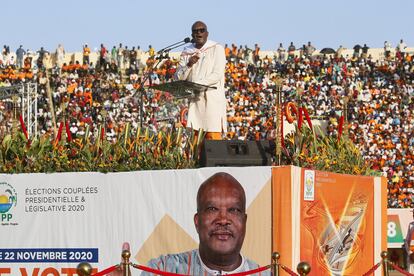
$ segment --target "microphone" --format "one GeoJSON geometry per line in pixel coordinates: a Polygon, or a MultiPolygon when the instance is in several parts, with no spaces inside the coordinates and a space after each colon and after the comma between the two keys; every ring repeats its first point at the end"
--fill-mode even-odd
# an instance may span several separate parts
{"type": "Polygon", "coordinates": [[[188,37],[186,37],[186,38],[180,41],[170,45],[158,51],[157,54],[160,54],[167,51],[167,52],[178,47],[182,46],[184,44],[191,42],[191,39],[188,37]]]}
{"type": "Polygon", "coordinates": [[[193,38],[188,42],[194,43],[195,41],[195,39],[193,38]]]}

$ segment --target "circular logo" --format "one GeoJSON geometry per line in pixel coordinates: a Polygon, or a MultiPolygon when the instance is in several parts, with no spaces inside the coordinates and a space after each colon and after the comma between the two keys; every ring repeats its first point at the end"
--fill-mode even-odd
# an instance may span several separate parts
{"type": "Polygon", "coordinates": [[[0,182],[0,213],[5,213],[9,211],[13,206],[16,206],[17,202],[17,194],[14,188],[9,184],[5,182],[0,182]]]}

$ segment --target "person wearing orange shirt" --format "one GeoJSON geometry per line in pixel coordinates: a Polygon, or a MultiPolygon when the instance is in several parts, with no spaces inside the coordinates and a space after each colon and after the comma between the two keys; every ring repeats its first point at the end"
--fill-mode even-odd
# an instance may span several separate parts
{"type": "Polygon", "coordinates": [[[83,64],[89,64],[90,60],[89,58],[91,50],[90,49],[88,46],[88,44],[85,44],[83,48],[83,64]]]}
{"type": "Polygon", "coordinates": [[[224,47],[225,49],[225,55],[226,59],[229,59],[231,50],[230,49],[226,43],[224,47]]]}
{"type": "Polygon", "coordinates": [[[71,94],[75,92],[74,91],[77,87],[78,86],[75,80],[72,80],[71,84],[69,86],[68,84],[67,91],[70,95],[71,94]]]}
{"type": "Polygon", "coordinates": [[[86,103],[89,103],[90,106],[93,106],[92,93],[90,89],[91,88],[86,88],[86,89],[83,95],[86,103]]]}

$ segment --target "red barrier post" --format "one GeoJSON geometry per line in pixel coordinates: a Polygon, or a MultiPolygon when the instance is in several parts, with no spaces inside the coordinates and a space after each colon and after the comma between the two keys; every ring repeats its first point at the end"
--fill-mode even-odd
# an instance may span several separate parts
{"type": "Polygon", "coordinates": [[[383,276],[389,276],[388,261],[388,252],[386,251],[382,251],[381,254],[382,262],[383,272],[383,276]]]}

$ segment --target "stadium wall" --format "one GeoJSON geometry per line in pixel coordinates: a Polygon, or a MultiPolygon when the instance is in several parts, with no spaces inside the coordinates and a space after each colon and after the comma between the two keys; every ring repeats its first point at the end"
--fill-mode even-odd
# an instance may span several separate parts
{"type": "MultiPolygon", "coordinates": [[[[68,63],[71,61],[78,61],[82,63],[83,56],[82,52],[67,52],[65,55],[64,62],[68,63]]],[[[381,48],[373,48],[368,50],[368,54],[371,55],[374,60],[384,60],[384,50],[381,48]]],[[[268,56],[273,58],[278,55],[276,51],[261,51],[260,54],[261,58],[268,56]]],[[[51,68],[54,60],[54,53],[52,52],[50,56],[45,59],[45,65],[47,68],[51,68]]],[[[99,53],[95,51],[96,52],[91,52],[90,57],[90,62],[96,63],[99,57],[99,53]]],[[[346,49],[342,52],[344,57],[348,56],[351,57],[353,53],[353,49],[346,49]]],[[[170,53],[170,57],[178,59],[180,55],[180,52],[175,52],[170,53]]],[[[142,56],[142,61],[144,64],[149,56],[145,51],[142,56]]],[[[407,48],[406,52],[414,55],[414,48],[407,48]]],[[[16,60],[15,52],[12,52],[11,55],[14,61],[16,60]]],[[[33,53],[33,60],[35,61],[39,55],[33,53]]],[[[313,55],[319,55],[319,50],[318,49],[313,55]]],[[[297,50],[294,55],[298,55],[301,53],[297,50]]],[[[395,54],[394,48],[391,52],[391,54],[395,54]]],[[[0,60],[2,57],[0,54],[0,60]]]]}

